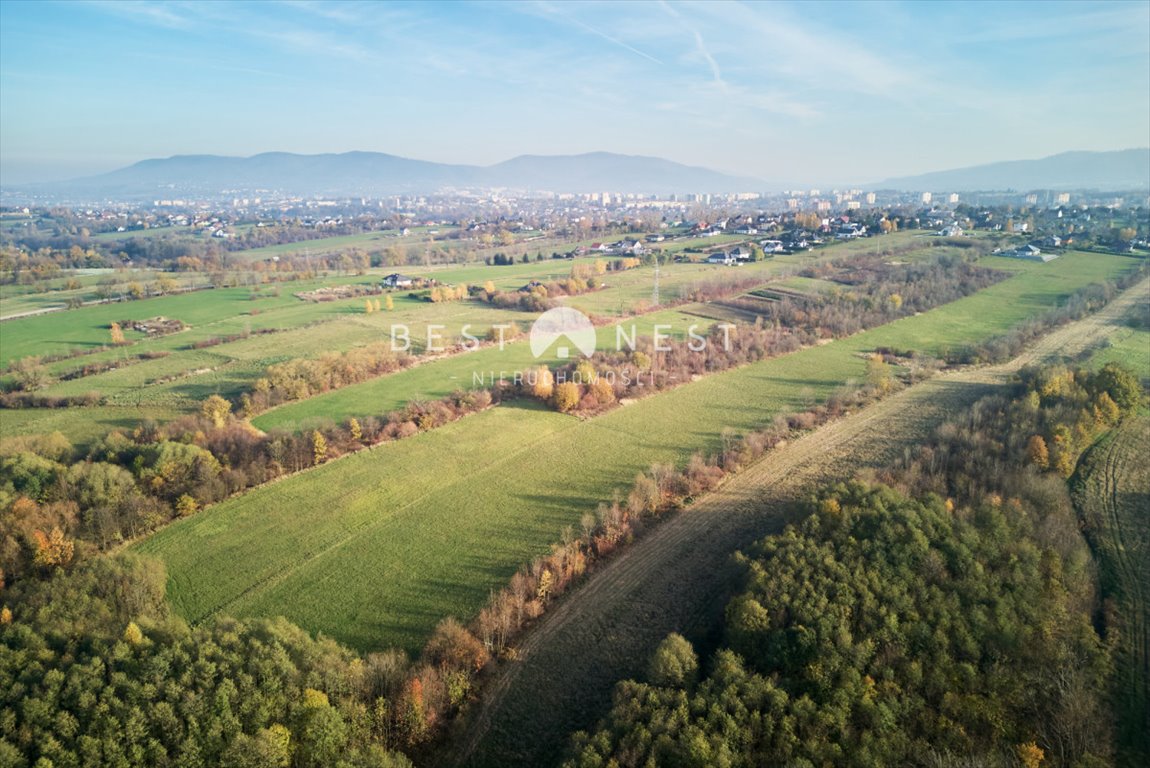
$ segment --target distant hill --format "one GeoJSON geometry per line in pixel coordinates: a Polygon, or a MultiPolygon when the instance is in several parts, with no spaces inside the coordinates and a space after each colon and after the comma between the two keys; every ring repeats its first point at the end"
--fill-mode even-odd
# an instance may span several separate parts
{"type": "Polygon", "coordinates": [[[522,155],[483,170],[483,181],[492,186],[579,192],[609,191],[636,192],[723,192],[758,191],[765,183],[758,179],[731,176],[700,167],[689,166],[656,157],[622,155],[604,152],[576,155],[554,156],[522,155]]]}
{"type": "Polygon", "coordinates": [[[351,152],[339,154],[302,155],[287,153],[264,153],[247,158],[209,155],[188,155],[142,161],[128,167],[97,176],[50,184],[27,186],[44,195],[141,199],[275,192],[304,195],[381,195],[401,193],[427,193],[448,188],[508,188],[522,191],[671,193],[756,191],[762,187],[762,180],[731,176],[654,157],[632,156],[602,152],[565,156],[522,156],[488,167],[436,163],[371,152],[351,152]]]}
{"type": "Polygon", "coordinates": [[[1054,189],[1094,189],[1103,190],[1138,189],[1150,187],[1150,148],[1104,152],[1073,151],[1035,160],[1009,161],[885,180],[867,187],[874,189],[895,189],[909,191],[968,191],[1054,189]]]}

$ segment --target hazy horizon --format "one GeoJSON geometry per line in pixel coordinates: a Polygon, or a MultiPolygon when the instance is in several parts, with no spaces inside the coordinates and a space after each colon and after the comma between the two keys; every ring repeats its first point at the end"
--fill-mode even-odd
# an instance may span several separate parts
{"type": "Polygon", "coordinates": [[[194,154],[245,156],[273,151],[310,154],[372,151],[437,162],[489,165],[523,154],[562,155],[600,151],[647,156],[780,182],[858,183],[1008,160],[1034,159],[1076,150],[1103,151],[1145,147],[1150,129],[1150,3],[949,4],[533,3],[83,3],[6,1],[0,5],[0,180],[7,184],[68,179],[111,171],[145,159],[194,154]]]}

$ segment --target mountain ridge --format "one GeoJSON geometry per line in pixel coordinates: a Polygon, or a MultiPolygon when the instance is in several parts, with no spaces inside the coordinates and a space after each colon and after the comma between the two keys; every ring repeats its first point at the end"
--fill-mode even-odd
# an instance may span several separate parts
{"type": "Polygon", "coordinates": [[[162,193],[166,196],[263,190],[297,194],[367,195],[432,192],[447,188],[507,188],[527,191],[668,193],[673,192],[731,192],[761,189],[763,180],[739,177],[654,157],[597,152],[574,155],[522,155],[488,166],[440,163],[376,152],[354,151],[308,155],[283,152],[266,152],[246,157],[202,154],[147,159],[108,173],[62,182],[34,186],[40,189],[145,197],[162,193]]]}
{"type": "MultiPolygon", "coordinates": [[[[13,186],[5,190],[59,198],[145,200],[161,198],[246,196],[281,193],[300,196],[378,196],[400,194],[426,194],[445,190],[502,188],[516,191],[581,193],[596,192],[656,194],[673,193],[722,193],[778,190],[781,185],[645,155],[628,155],[603,151],[563,155],[524,154],[487,166],[435,162],[370,151],[356,150],[340,153],[300,154],[273,150],[249,156],[190,154],[146,159],[107,173],[67,181],[13,186]]],[[[1036,159],[1004,161],[893,178],[861,186],[866,189],[946,192],[1056,190],[1118,190],[1150,188],[1150,147],[1103,152],[1071,151],[1036,159]]]]}
{"type": "Polygon", "coordinates": [[[893,178],[864,186],[868,189],[897,189],[907,191],[963,192],[996,190],[1073,189],[1090,189],[1107,190],[1150,188],[1150,147],[1108,151],[1093,151],[1075,150],[1035,159],[1004,161],[893,178]]]}

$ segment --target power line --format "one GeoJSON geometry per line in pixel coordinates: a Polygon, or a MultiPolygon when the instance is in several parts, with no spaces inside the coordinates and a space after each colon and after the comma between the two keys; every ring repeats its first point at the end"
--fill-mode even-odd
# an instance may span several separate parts
{"type": "Polygon", "coordinates": [[[660,292],[659,285],[660,269],[659,256],[657,252],[654,254],[655,264],[654,284],[652,294],[652,305],[657,307],[660,303],[660,292]]]}

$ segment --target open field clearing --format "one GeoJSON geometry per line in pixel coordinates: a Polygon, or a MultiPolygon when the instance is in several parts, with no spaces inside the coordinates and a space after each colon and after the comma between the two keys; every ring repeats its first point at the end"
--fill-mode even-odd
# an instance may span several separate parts
{"type": "MultiPolygon", "coordinates": [[[[665,264],[660,267],[660,294],[662,302],[673,301],[696,284],[735,278],[761,278],[765,281],[772,277],[799,269],[800,259],[795,257],[781,257],[777,260],[769,260],[733,267],[700,263],[682,264],[665,264]]],[[[644,268],[603,275],[601,280],[608,286],[607,290],[571,297],[564,302],[588,314],[615,316],[630,314],[635,308],[644,307],[650,303],[654,284],[654,268],[644,268]]],[[[837,255],[832,249],[821,253],[819,257],[833,257],[837,255]]],[[[802,261],[811,262],[813,258],[809,255],[802,261]]]]}
{"type": "Polygon", "coordinates": [[[1145,381],[1150,380],[1150,330],[1121,327],[1111,337],[1107,346],[1096,351],[1090,358],[1090,367],[1099,368],[1109,362],[1117,362],[1131,368],[1145,381]]]}
{"type": "Polygon", "coordinates": [[[6,294],[0,299],[0,320],[17,318],[37,313],[53,311],[66,307],[70,299],[77,298],[82,301],[87,299],[92,292],[91,289],[82,289],[62,289],[45,292],[6,294]]]}
{"type": "Polygon", "coordinates": [[[392,246],[404,247],[426,241],[425,229],[412,229],[408,236],[402,236],[394,230],[367,232],[355,234],[320,238],[248,249],[234,252],[236,258],[249,261],[266,259],[277,256],[310,254],[317,255],[335,253],[351,248],[380,249],[392,246]]]}
{"type": "MultiPolygon", "coordinates": [[[[249,288],[230,288],[80,309],[47,317],[26,318],[4,328],[14,341],[3,350],[8,362],[31,353],[60,352],[87,346],[98,348],[109,340],[107,326],[114,321],[165,315],[190,323],[190,329],[151,340],[129,330],[125,336],[140,343],[48,364],[48,372],[58,375],[86,364],[119,359],[146,351],[173,353],[165,359],[134,362],[116,370],[58,383],[42,391],[47,396],[76,396],[95,391],[107,396],[109,405],[162,405],[172,409],[162,417],[172,418],[195,409],[203,398],[215,393],[233,398],[250,387],[268,365],[295,357],[308,357],[387,339],[392,323],[413,328],[413,345],[418,351],[425,326],[441,323],[447,339],[456,338],[466,324],[480,337],[495,323],[517,323],[525,327],[535,315],[498,309],[475,302],[433,304],[408,298],[408,291],[394,292],[395,310],[369,316],[363,313],[363,298],[320,303],[303,302],[291,294],[323,285],[366,285],[380,279],[374,274],[258,287],[255,301],[249,288]],[[214,336],[257,332],[263,329],[291,330],[287,333],[254,336],[198,351],[187,347],[214,336]]],[[[504,362],[487,353],[475,361],[451,361],[440,379],[431,373],[412,374],[413,387],[396,389],[380,400],[353,400],[355,392],[339,396],[357,405],[353,411],[318,404],[313,415],[335,418],[364,414],[365,403],[376,411],[378,401],[387,410],[414,397],[438,396],[470,383],[472,370],[513,371],[532,361],[517,347],[504,362]]],[[[530,280],[564,277],[570,273],[572,261],[545,261],[496,267],[465,266],[409,272],[453,284],[493,282],[500,289],[515,290],[530,280]]],[[[626,312],[650,296],[654,270],[646,268],[604,275],[609,288],[570,300],[581,309],[626,312]]],[[[729,269],[710,265],[681,264],[663,267],[664,296],[672,297],[684,286],[733,274],[729,269]]],[[[12,420],[0,413],[0,421],[19,434],[41,431],[33,417],[12,420]]],[[[750,265],[738,274],[776,274],[792,266],[783,261],[750,265]]],[[[67,434],[72,437],[97,431],[77,422],[67,434]]],[[[679,334],[690,324],[675,320],[679,334]]],[[[41,413],[46,423],[53,414],[41,413]]]]}
{"type": "MultiPolygon", "coordinates": [[[[533,259],[538,252],[549,258],[552,251],[566,252],[574,247],[569,238],[543,236],[537,233],[527,232],[517,233],[511,243],[481,245],[475,237],[447,237],[455,232],[455,228],[449,226],[409,227],[408,235],[402,235],[396,230],[375,231],[266,246],[232,252],[240,261],[256,261],[278,256],[291,256],[331,254],[354,248],[374,253],[395,247],[405,259],[413,254],[418,258],[428,249],[454,253],[466,253],[479,259],[501,252],[518,258],[526,253],[533,259]]],[[[401,265],[399,270],[418,269],[414,266],[401,265]]]]}
{"type": "Polygon", "coordinates": [[[614,683],[629,677],[642,678],[652,651],[669,632],[683,633],[702,652],[715,644],[714,628],[721,625],[723,611],[737,572],[729,557],[741,546],[784,528],[794,503],[817,485],[849,478],[863,469],[885,465],[949,417],[1005,384],[1021,366],[1061,357],[1065,347],[1097,342],[1138,298],[1137,292],[1150,286],[1145,280],[1095,317],[1055,330],[1018,358],[1004,365],[947,374],[914,386],[773,451],[680,514],[663,521],[625,553],[607,563],[564,598],[528,634],[519,648],[519,660],[499,666],[474,711],[459,725],[441,756],[442,762],[478,766],[554,764],[563,753],[569,733],[592,726],[609,705],[614,683]]]}
{"type": "Polygon", "coordinates": [[[795,276],[781,280],[774,284],[771,288],[782,289],[798,294],[813,296],[832,291],[842,287],[830,281],[807,277],[795,276]]]}
{"type": "MultiPolygon", "coordinates": [[[[444,428],[353,456],[258,489],[172,525],[137,546],[164,559],[170,571],[172,603],[181,614],[196,621],[217,612],[245,615],[285,615],[312,631],[322,631],[362,649],[393,645],[415,650],[438,619],[450,613],[467,619],[479,608],[490,589],[502,584],[521,563],[544,551],[565,524],[577,524],[580,516],[655,462],[682,462],[694,450],[712,451],[720,444],[724,428],[744,431],[768,422],[776,414],[805,408],[865,372],[861,352],[886,342],[881,329],[711,376],[586,421],[507,406],[469,417],[444,428]],[[290,546],[266,530],[303,530],[308,541],[332,542],[319,551],[310,544],[290,546]],[[422,575],[418,580],[379,578],[385,568],[389,573],[422,575]],[[453,480],[445,482],[443,467],[453,467],[453,480]]],[[[898,323],[935,323],[951,304],[898,323]]]]}
{"type": "MultiPolygon", "coordinates": [[[[443,332],[445,339],[455,339],[463,325],[470,325],[472,334],[482,337],[493,324],[512,322],[520,317],[519,313],[468,303],[451,304],[434,309],[429,303],[396,297],[394,312],[365,315],[362,310],[363,299],[346,301],[342,310],[313,325],[295,327],[285,332],[254,336],[200,350],[183,350],[166,358],[135,363],[115,371],[59,383],[44,391],[48,394],[78,394],[95,389],[111,397],[113,403],[121,396],[151,402],[171,399],[167,393],[175,387],[179,396],[197,401],[215,393],[232,396],[251,387],[253,381],[263,374],[268,365],[293,358],[306,358],[387,340],[392,323],[408,324],[416,328],[433,321],[449,326],[443,332]],[[209,367],[224,378],[195,374],[173,385],[148,383],[181,372],[189,373],[209,367]]],[[[412,346],[421,347],[426,341],[414,336],[412,346]]]]}
{"type": "MultiPolygon", "coordinates": [[[[58,383],[43,391],[48,396],[75,396],[95,391],[108,396],[108,405],[150,407],[158,419],[172,418],[193,409],[209,394],[239,395],[271,364],[293,357],[315,357],[318,350],[340,351],[386,337],[391,323],[403,323],[418,329],[436,321],[452,329],[470,322],[478,335],[496,322],[526,322],[531,316],[468,303],[436,305],[408,299],[403,291],[395,294],[396,311],[366,316],[360,298],[314,304],[297,300],[291,293],[325,284],[366,284],[378,278],[369,275],[281,284],[278,297],[270,287],[258,287],[255,301],[249,288],[231,288],[92,307],[6,323],[2,356],[9,361],[33,353],[56,353],[86,346],[99,348],[109,340],[107,326],[111,321],[166,315],[192,324],[186,331],[149,340],[133,330],[125,334],[140,343],[48,364],[49,373],[58,375],[85,365],[148,352],[169,352],[169,358],[132,362],[116,370],[58,383]],[[257,332],[263,329],[293,329],[287,333],[256,336],[197,351],[187,347],[210,337],[257,332]]],[[[1001,331],[1061,298],[1082,282],[1101,279],[1132,263],[1129,258],[1094,254],[1071,254],[1047,265],[1033,264],[994,257],[984,261],[1020,273],[1017,278],[955,303],[943,313],[928,313],[935,323],[906,326],[904,320],[891,325],[885,345],[934,353],[1001,331]]],[[[412,385],[391,390],[383,380],[360,385],[371,398],[359,400],[355,388],[322,396],[334,398],[331,403],[317,402],[312,411],[303,403],[298,413],[271,418],[265,424],[285,424],[314,416],[336,419],[364,413],[364,405],[391,407],[413,397],[435,396],[470,382],[472,370],[512,370],[529,361],[513,344],[504,362],[490,355],[470,361],[439,361],[431,366],[446,365],[443,378],[436,378],[434,366],[411,376],[412,385]]],[[[570,299],[571,304],[587,311],[623,311],[649,298],[653,270],[649,268],[608,274],[610,289],[570,299]]],[[[534,262],[503,267],[454,267],[435,272],[443,281],[464,282],[490,274],[499,288],[515,288],[527,280],[554,274],[556,266],[569,270],[568,262],[534,262]]],[[[663,269],[663,294],[670,297],[682,286],[736,271],[709,265],[671,265],[663,269]]],[[[61,423],[58,415],[38,408],[37,414],[0,412],[6,435],[44,432],[61,423]]],[[[783,275],[811,258],[803,254],[741,267],[737,274],[783,275]]],[[[108,413],[74,409],[66,434],[80,442],[100,430],[87,422],[91,417],[101,421],[108,413]]],[[[684,310],[711,319],[747,321],[743,314],[711,306],[684,310]]],[[[1143,354],[1136,331],[1112,355],[1143,354]]],[[[831,258],[850,243],[821,252],[820,258],[831,258]]],[[[939,250],[928,247],[918,253],[929,254],[939,250]]],[[[420,347],[418,332],[412,342],[420,347]]]]}
{"type": "Polygon", "coordinates": [[[863,362],[849,357],[832,363],[823,354],[805,361],[782,359],[701,380],[588,421],[506,405],[413,438],[358,454],[253,491],[171,526],[138,546],[168,562],[173,603],[181,614],[196,620],[218,611],[243,615],[287,614],[300,623],[364,648],[396,644],[414,651],[442,615],[472,616],[494,586],[502,584],[522,561],[544,550],[560,531],[655,461],[680,461],[694,448],[716,448],[724,428],[747,429],[829,393],[843,380],[862,373],[863,362]],[[333,548],[318,552],[286,542],[295,527],[307,541],[338,541],[333,548]],[[233,570],[238,552],[243,552],[243,574],[233,570]],[[382,571],[406,575],[402,580],[375,576],[382,571]],[[265,524],[277,534],[260,535],[265,524]]]}
{"type": "MultiPolygon", "coordinates": [[[[81,308],[67,312],[12,321],[3,327],[5,342],[0,353],[0,366],[29,355],[53,355],[100,347],[109,342],[108,325],[114,321],[162,316],[178,318],[193,327],[175,339],[148,339],[146,348],[165,349],[206,336],[277,326],[273,321],[304,323],[330,315],[337,307],[350,314],[362,310],[362,301],[352,300],[305,306],[291,294],[325,285],[369,284],[392,271],[433,278],[451,284],[463,283],[480,285],[491,279],[499,289],[516,289],[529,280],[568,276],[573,264],[593,264],[593,260],[548,260],[503,266],[470,265],[423,268],[407,267],[380,269],[363,276],[329,276],[324,279],[221,289],[81,308]],[[272,316],[272,311],[295,310],[272,316]]],[[[634,306],[630,302],[650,299],[654,270],[647,268],[620,273],[609,273],[602,278],[613,290],[586,296],[572,305],[587,311],[619,312],[621,293],[624,306],[634,306]]],[[[733,273],[731,269],[709,264],[663,265],[662,276],[665,297],[671,298],[677,287],[702,279],[733,273]]],[[[787,270],[782,266],[808,263],[814,258],[834,258],[848,254],[851,242],[811,254],[798,254],[740,268],[778,274],[787,270]]],[[[903,245],[908,241],[892,235],[888,248],[903,245]]],[[[128,341],[142,340],[141,334],[126,330],[128,341]]],[[[110,349],[105,355],[115,356],[118,351],[110,349]]],[[[19,294],[29,298],[46,294],[19,294]]]]}
{"type": "MultiPolygon", "coordinates": [[[[408,268],[374,270],[364,275],[330,275],[321,279],[305,280],[216,289],[93,306],[42,316],[9,321],[0,328],[5,340],[0,355],[0,366],[30,355],[53,355],[98,348],[109,343],[108,327],[111,322],[165,316],[179,319],[193,327],[175,336],[145,340],[132,350],[172,348],[214,335],[239,332],[246,328],[288,327],[343,314],[363,313],[363,299],[350,299],[319,303],[303,302],[292,294],[325,286],[377,284],[384,275],[394,271],[419,277],[426,276],[448,283],[481,284],[490,278],[499,288],[512,289],[543,276],[568,276],[572,261],[547,261],[498,267],[482,265],[436,269],[408,268]]],[[[144,340],[143,334],[125,330],[127,341],[144,340]]],[[[397,303],[408,293],[400,290],[394,294],[397,303]]],[[[104,354],[115,356],[119,351],[111,350],[104,354]]],[[[101,359],[94,356],[84,360],[101,359]]]]}
{"type": "MultiPolygon", "coordinates": [[[[147,340],[132,350],[163,348],[215,335],[239,332],[250,325],[251,329],[278,327],[292,323],[303,324],[337,312],[354,312],[354,307],[346,302],[308,304],[292,296],[293,292],[312,289],[324,284],[363,284],[376,278],[350,277],[323,281],[303,281],[279,284],[279,296],[273,295],[274,286],[259,286],[260,299],[251,300],[252,290],[246,287],[214,289],[126,302],[88,306],[74,310],[6,322],[0,330],[5,336],[4,348],[0,355],[0,362],[5,364],[25,356],[67,354],[76,350],[88,350],[109,344],[109,324],[127,319],[140,320],[160,316],[178,319],[192,326],[190,330],[159,339],[147,340]]],[[[144,334],[126,330],[124,335],[129,342],[144,339],[144,334]]]]}
{"type": "MultiPolygon", "coordinates": [[[[460,387],[470,387],[475,373],[512,372],[542,362],[533,358],[525,344],[514,343],[507,346],[502,352],[489,348],[465,356],[445,359],[423,366],[313,397],[305,401],[283,405],[254,419],[253,424],[262,429],[307,427],[315,419],[339,420],[384,412],[415,398],[440,397],[460,387]]],[[[761,276],[764,281],[796,271],[805,265],[839,256],[837,245],[813,258],[811,254],[789,255],[732,269],[728,267],[702,264],[673,264],[662,268],[661,295],[667,300],[694,284],[729,277],[761,276]]],[[[626,313],[650,300],[654,270],[646,268],[608,274],[602,277],[609,287],[599,292],[566,298],[563,302],[584,312],[608,315],[626,313]]],[[[753,316],[736,313],[723,314],[717,306],[689,304],[674,309],[645,314],[633,321],[642,335],[650,335],[655,324],[669,324],[671,336],[683,337],[693,323],[703,330],[717,320],[750,322],[753,316]]],[[[599,328],[598,349],[612,349],[617,346],[614,325],[599,328]]],[[[910,257],[923,258],[936,254],[936,249],[926,247],[910,257]]],[[[533,319],[532,314],[521,314],[515,318],[521,325],[533,319]]],[[[631,320],[622,324],[629,330],[631,320]]],[[[790,276],[787,280],[807,280],[790,276]]],[[[808,281],[827,285],[826,281],[808,281]]]]}
{"type": "MultiPolygon", "coordinates": [[[[271,364],[291,358],[305,358],[388,339],[392,323],[413,327],[413,349],[420,350],[422,329],[433,322],[445,325],[445,338],[456,339],[466,323],[480,337],[495,323],[528,323],[534,316],[471,302],[437,304],[409,298],[406,291],[393,292],[394,310],[366,315],[362,297],[319,303],[301,301],[292,294],[324,285],[371,285],[380,279],[378,274],[235,288],[229,288],[90,307],[45,316],[9,321],[1,330],[5,363],[33,354],[58,354],[84,348],[99,349],[110,341],[108,326],[112,322],[165,315],[191,324],[185,331],[149,339],[141,333],[125,329],[126,338],[137,343],[47,364],[47,371],[55,377],[93,363],[127,361],[116,370],[56,383],[41,391],[46,396],[76,396],[95,391],[109,397],[108,405],[164,406],[170,410],[153,414],[166,420],[198,408],[198,401],[211,394],[238,396],[271,364]],[[252,333],[256,335],[199,350],[189,348],[209,338],[252,333]],[[167,358],[143,361],[126,359],[144,353],[169,353],[167,358]],[[265,328],[287,332],[260,336],[265,328]]],[[[499,288],[513,290],[534,278],[569,275],[570,262],[546,262],[495,267],[477,266],[427,271],[441,281],[455,283],[491,279],[499,288]]],[[[39,408],[37,414],[0,412],[6,435],[53,431],[46,425],[61,423],[58,415],[39,408]]],[[[75,409],[65,434],[81,443],[100,430],[81,422],[104,415],[75,409]]]]}
{"type": "Polygon", "coordinates": [[[65,435],[76,446],[87,447],[114,430],[130,431],[147,419],[160,421],[171,416],[171,408],[161,406],[125,405],[121,406],[96,406],[80,410],[76,408],[45,409],[0,409],[0,434],[5,438],[24,435],[47,434],[58,431],[65,435]]]}
{"type": "MultiPolygon", "coordinates": [[[[30,355],[56,355],[101,348],[109,343],[109,323],[162,316],[179,319],[192,327],[178,335],[146,340],[143,334],[126,329],[126,340],[143,342],[131,349],[173,349],[210,336],[273,327],[290,327],[346,314],[362,314],[364,299],[348,299],[319,303],[303,302],[292,294],[325,286],[376,284],[391,268],[362,275],[330,276],[320,279],[213,289],[189,293],[98,305],[41,316],[8,321],[2,327],[4,342],[0,355],[0,366],[30,355]]],[[[436,268],[399,268],[400,273],[429,278],[450,284],[482,285],[490,279],[500,290],[514,290],[534,279],[566,278],[575,264],[592,265],[593,261],[549,260],[502,266],[471,265],[436,268]]],[[[609,273],[604,280],[626,275],[625,284],[646,282],[646,297],[650,296],[651,268],[622,273],[609,273]]],[[[678,282],[691,282],[707,269],[700,265],[682,265],[685,277],[678,282]]],[[[20,294],[12,298],[32,305],[51,293],[20,294]]],[[[119,356],[122,350],[111,349],[84,358],[84,362],[119,356]]],[[[53,372],[75,366],[74,360],[53,364],[53,372]]],[[[407,291],[397,291],[393,295],[397,304],[406,299],[407,291]]],[[[673,285],[677,279],[669,266],[664,271],[673,285]]],[[[432,309],[426,302],[417,305],[432,309]]],[[[3,301],[7,312],[8,298],[3,301]]]]}
{"type": "Polygon", "coordinates": [[[91,240],[99,243],[120,242],[135,238],[154,238],[161,237],[206,239],[209,233],[204,231],[184,226],[179,227],[173,226],[157,226],[148,228],[128,229],[121,231],[115,231],[101,232],[90,235],[91,240]]]}
{"type": "Polygon", "coordinates": [[[1150,733],[1146,727],[1150,719],[1150,461],[1150,417],[1144,411],[1139,417],[1130,419],[1102,439],[1084,457],[1078,468],[1076,479],[1075,501],[1101,562],[1104,596],[1113,600],[1117,626],[1108,628],[1119,633],[1114,695],[1117,700],[1119,741],[1122,757],[1133,766],[1150,754],[1150,733]]]}
{"type": "Polygon", "coordinates": [[[998,257],[984,257],[979,263],[984,266],[1016,273],[1015,277],[918,317],[899,320],[886,327],[883,344],[900,350],[909,349],[936,355],[968,343],[1003,333],[1015,325],[1061,303],[1078,287],[1112,277],[1136,266],[1140,262],[1128,257],[1093,253],[1071,252],[1056,260],[1045,264],[998,257]]]}
{"type": "Polygon", "coordinates": [[[1100,368],[1107,363],[1116,362],[1126,366],[1135,371],[1145,385],[1150,385],[1150,287],[1148,287],[1137,304],[1133,306],[1126,315],[1116,320],[1114,329],[1105,341],[1089,352],[1089,358],[1086,364],[1095,369],[1100,368]]]}
{"type": "MultiPolygon", "coordinates": [[[[492,325],[512,323],[525,327],[535,315],[496,308],[475,302],[452,302],[436,305],[408,298],[407,291],[393,293],[394,311],[365,315],[362,298],[322,303],[303,302],[290,294],[320,284],[310,282],[281,285],[281,295],[251,300],[247,288],[221,289],[190,295],[96,307],[45,317],[21,320],[5,328],[5,336],[13,335],[14,359],[57,331],[61,338],[100,338],[89,343],[98,346],[108,339],[108,322],[163,313],[193,324],[182,332],[47,365],[49,372],[57,375],[90,363],[122,359],[145,351],[172,353],[163,359],[131,362],[118,369],[54,384],[41,392],[49,396],[76,396],[95,391],[108,397],[108,405],[161,405],[170,409],[163,417],[172,418],[196,409],[200,400],[214,393],[235,398],[261,376],[268,365],[292,358],[304,358],[388,339],[392,323],[411,327],[413,348],[417,351],[426,343],[424,329],[431,324],[441,324],[447,342],[457,338],[466,324],[475,336],[482,337],[492,325]],[[253,332],[268,328],[289,332],[254,336],[199,350],[187,348],[210,337],[253,332]]],[[[415,386],[386,391],[392,396],[383,400],[385,411],[414,397],[437,396],[471,384],[471,371],[514,371],[533,361],[520,347],[509,347],[509,358],[500,361],[487,349],[477,359],[443,361],[445,375],[414,374],[415,386]],[[420,380],[432,381],[433,387],[423,387],[420,380]]],[[[499,288],[515,289],[530,279],[551,275],[555,261],[503,267],[476,267],[437,271],[440,280],[490,276],[499,288]]],[[[12,420],[9,412],[0,414],[7,435],[44,431],[30,415],[12,420]]],[[[86,410],[72,412],[77,419],[68,436],[96,432],[79,423],[87,417],[86,410]]],[[[652,269],[624,272],[640,292],[652,269]]],[[[324,281],[328,284],[363,284],[379,278],[371,276],[324,281]]],[[[374,400],[360,401],[351,414],[363,416],[365,405],[377,412],[374,400]]],[[[319,405],[316,415],[338,417],[345,412],[319,405]]],[[[684,282],[696,280],[698,267],[684,266],[684,282]]],[[[676,314],[672,321],[681,336],[689,324],[676,314]]],[[[57,420],[42,408],[39,415],[45,422],[57,420]]],[[[562,276],[570,272],[569,262],[562,262],[562,276]]],[[[143,334],[128,331],[126,336],[138,338],[143,334]]]]}
{"type": "Polygon", "coordinates": [[[564,279],[570,275],[573,265],[591,266],[594,262],[586,259],[574,260],[555,260],[548,258],[542,261],[517,262],[509,265],[491,266],[481,263],[473,263],[461,265],[444,265],[428,267],[406,266],[381,271],[385,274],[396,272],[406,275],[431,278],[450,284],[482,285],[490,279],[499,290],[516,290],[530,280],[564,279]]]}
{"type": "Polygon", "coordinates": [[[113,278],[124,283],[133,281],[151,285],[162,277],[173,279],[182,288],[206,283],[204,276],[176,273],[164,273],[151,270],[142,270],[120,273],[108,270],[69,270],[64,276],[30,285],[8,284],[0,285],[0,320],[28,314],[65,308],[70,300],[93,301],[97,299],[97,289],[103,281],[113,278]],[[70,283],[80,287],[67,287],[70,283]]]}
{"type": "MultiPolygon", "coordinates": [[[[172,352],[167,358],[132,362],[116,370],[56,383],[41,392],[53,396],[79,395],[96,390],[107,397],[109,406],[125,405],[161,408],[162,421],[196,410],[203,399],[213,394],[237,397],[263,375],[269,365],[293,358],[310,358],[388,339],[391,323],[404,323],[419,329],[432,322],[446,324],[445,338],[455,338],[464,324],[470,324],[472,333],[481,337],[493,324],[518,321],[522,314],[471,303],[436,305],[396,295],[394,312],[364,315],[361,298],[315,305],[299,302],[274,314],[286,331],[253,336],[199,350],[189,349],[191,329],[123,349],[54,364],[74,368],[110,355],[133,355],[143,350],[172,352]]],[[[24,434],[47,431],[47,422],[56,420],[52,409],[27,409],[21,419],[13,416],[18,411],[0,410],[0,422],[6,434],[24,434]],[[45,422],[43,429],[36,424],[39,418],[45,422]]],[[[69,413],[74,422],[63,432],[73,439],[93,431],[84,423],[95,409],[70,409],[69,413]]],[[[219,335],[244,332],[250,329],[225,321],[212,327],[219,335]]],[[[256,317],[272,328],[281,328],[270,313],[256,317]]],[[[413,346],[417,349],[424,343],[413,335],[413,346]]],[[[203,329],[201,339],[217,334],[203,329]]]]}
{"type": "MultiPolygon", "coordinates": [[[[282,429],[306,429],[327,421],[341,421],[351,417],[377,416],[401,407],[412,400],[440,398],[459,389],[469,389],[490,384],[490,378],[504,375],[510,380],[514,373],[542,363],[557,364],[554,347],[543,358],[534,358],[527,340],[523,339],[507,343],[501,351],[495,344],[466,354],[458,354],[364,382],[276,407],[252,419],[252,423],[261,430],[282,429]]],[[[713,322],[673,309],[647,314],[633,320],[639,334],[649,335],[655,324],[669,325],[668,336],[682,339],[693,324],[698,326],[697,333],[703,333],[713,322]]],[[[597,328],[599,349],[613,349],[616,344],[616,327],[611,325],[597,328]]],[[[533,316],[517,313],[510,321],[533,316]]],[[[630,334],[630,322],[623,322],[624,330],[630,334]]],[[[413,335],[423,329],[412,326],[413,335]]]]}

